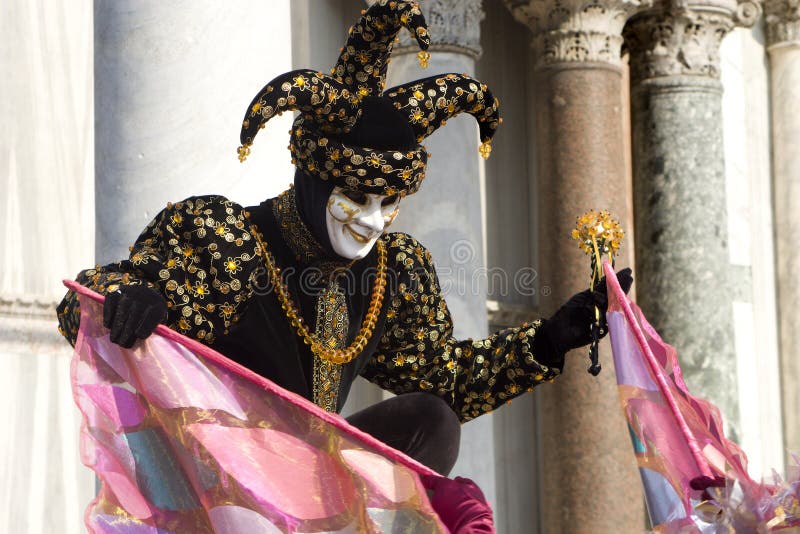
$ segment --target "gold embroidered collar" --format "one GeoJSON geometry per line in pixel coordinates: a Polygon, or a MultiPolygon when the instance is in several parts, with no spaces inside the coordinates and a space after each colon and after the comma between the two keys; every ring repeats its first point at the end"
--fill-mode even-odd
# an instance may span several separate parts
{"type": "Polygon", "coordinates": [[[305,264],[315,264],[321,261],[335,263],[338,267],[338,262],[331,262],[323,247],[316,239],[309,228],[302,220],[297,209],[295,189],[292,187],[279,195],[272,203],[272,212],[278,224],[282,237],[298,261],[305,264]]]}

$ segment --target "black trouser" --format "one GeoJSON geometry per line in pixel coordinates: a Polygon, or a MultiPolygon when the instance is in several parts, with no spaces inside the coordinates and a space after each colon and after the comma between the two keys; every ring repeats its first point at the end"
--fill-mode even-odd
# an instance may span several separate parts
{"type": "Polygon", "coordinates": [[[358,412],[347,418],[349,423],[443,475],[447,475],[455,463],[458,456],[460,440],[460,424],[453,410],[439,397],[426,393],[407,393],[385,400],[358,412]]]}

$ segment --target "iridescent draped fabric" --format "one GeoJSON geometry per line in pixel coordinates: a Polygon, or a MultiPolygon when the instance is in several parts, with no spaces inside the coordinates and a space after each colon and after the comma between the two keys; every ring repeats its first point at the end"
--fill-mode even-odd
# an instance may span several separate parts
{"type": "Polygon", "coordinates": [[[720,410],[709,401],[691,395],[683,380],[676,349],[663,341],[638,308],[622,291],[610,265],[606,263],[604,267],[608,286],[609,304],[607,315],[621,404],[626,417],[643,484],[649,514],[655,530],[659,532],[764,532],[800,524],[797,517],[799,484],[786,483],[764,484],[752,480],[747,472],[747,458],[739,446],[725,437],[720,410]]]}
{"type": "Polygon", "coordinates": [[[94,470],[102,483],[97,497],[87,508],[85,522],[90,531],[102,533],[226,533],[381,532],[438,533],[447,531],[432,508],[420,477],[438,479],[439,475],[349,425],[341,417],[323,411],[305,399],[284,390],[204,346],[160,325],[153,336],[127,350],[111,343],[102,322],[102,297],[77,284],[67,284],[81,295],[81,326],[72,365],[73,395],[84,416],[81,449],[83,462],[94,470]]]}

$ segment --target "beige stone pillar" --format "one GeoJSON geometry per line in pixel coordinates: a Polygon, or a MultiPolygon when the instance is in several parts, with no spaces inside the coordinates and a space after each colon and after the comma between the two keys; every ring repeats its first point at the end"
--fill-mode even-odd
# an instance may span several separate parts
{"type": "MultiPolygon", "coordinates": [[[[539,204],[541,287],[548,286],[552,292],[540,296],[542,315],[547,316],[574,293],[588,287],[589,260],[569,236],[577,217],[590,208],[611,210],[625,228],[631,228],[630,184],[627,178],[623,118],[623,66],[620,57],[623,25],[630,14],[641,8],[639,1],[603,1],[589,4],[577,1],[505,0],[517,19],[531,27],[537,62],[534,75],[535,143],[539,204]]],[[[605,341],[601,346],[602,373],[596,378],[587,373],[586,349],[568,353],[564,375],[552,385],[537,390],[539,463],[540,531],[549,533],[611,533],[644,531],[644,517],[640,483],[628,433],[619,404],[610,349],[605,341]]],[[[633,242],[625,244],[617,266],[631,265],[633,242]]]]}
{"type": "MultiPolygon", "coordinates": [[[[800,286],[800,192],[800,72],[800,5],[790,0],[767,0],[764,5],[767,25],[767,45],[769,54],[771,91],[774,221],[776,244],[776,264],[781,367],[785,446],[787,454],[800,452],[800,415],[797,409],[800,404],[800,286]]],[[[787,466],[793,466],[792,458],[787,458],[787,466]]]]}

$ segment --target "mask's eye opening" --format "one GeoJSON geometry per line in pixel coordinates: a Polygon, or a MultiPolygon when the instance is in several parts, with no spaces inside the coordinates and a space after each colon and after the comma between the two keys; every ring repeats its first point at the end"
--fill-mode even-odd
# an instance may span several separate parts
{"type": "Polygon", "coordinates": [[[382,200],[382,206],[386,207],[394,204],[399,200],[399,196],[398,194],[394,194],[394,195],[389,196],[382,200]]]}
{"type": "Polygon", "coordinates": [[[360,191],[353,189],[343,189],[342,194],[355,203],[360,205],[364,205],[368,203],[368,198],[366,194],[360,191]]]}

